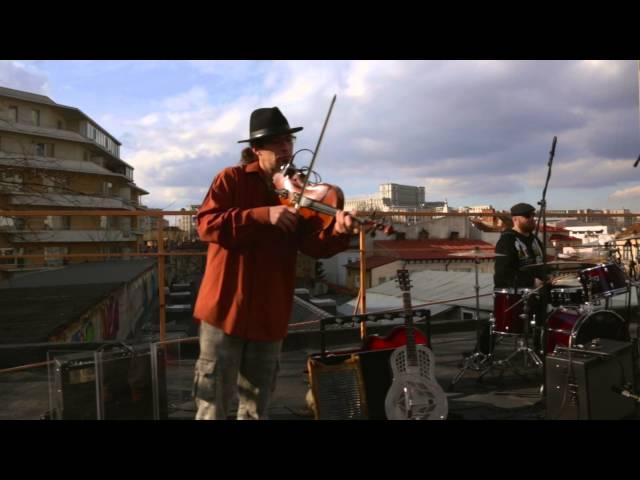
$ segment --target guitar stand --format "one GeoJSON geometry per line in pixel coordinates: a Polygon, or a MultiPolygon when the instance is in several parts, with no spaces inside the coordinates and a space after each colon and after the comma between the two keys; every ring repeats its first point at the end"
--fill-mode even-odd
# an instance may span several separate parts
{"type": "Polygon", "coordinates": [[[481,352],[476,352],[468,356],[464,359],[464,363],[462,368],[450,383],[447,391],[453,391],[454,386],[461,380],[465,373],[469,370],[479,371],[486,370],[486,363],[491,359],[490,355],[487,355],[481,352]]]}

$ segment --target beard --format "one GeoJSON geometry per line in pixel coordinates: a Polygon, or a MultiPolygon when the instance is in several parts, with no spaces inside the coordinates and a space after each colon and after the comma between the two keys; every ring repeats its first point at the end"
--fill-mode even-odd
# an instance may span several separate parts
{"type": "Polygon", "coordinates": [[[532,233],[535,229],[535,223],[530,221],[526,221],[528,222],[523,223],[520,227],[521,230],[526,233],[532,233]]]}

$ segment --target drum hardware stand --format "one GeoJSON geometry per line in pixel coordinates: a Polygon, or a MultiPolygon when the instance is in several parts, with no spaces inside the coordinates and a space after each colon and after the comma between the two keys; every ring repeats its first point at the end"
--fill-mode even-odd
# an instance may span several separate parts
{"type": "Polygon", "coordinates": [[[523,365],[525,369],[529,367],[529,360],[532,360],[535,366],[539,368],[543,366],[543,362],[535,351],[529,345],[529,327],[536,324],[535,319],[535,314],[530,316],[530,305],[528,299],[529,293],[523,293],[524,300],[523,313],[521,317],[524,321],[524,331],[522,335],[518,335],[517,340],[517,349],[509,355],[506,359],[497,361],[486,368],[481,373],[478,380],[480,380],[495,367],[505,369],[513,366],[512,361],[518,354],[523,353],[523,365]]]}
{"type": "MultiPolygon", "coordinates": [[[[475,275],[475,285],[474,285],[476,300],[475,318],[476,324],[476,342],[475,351],[464,359],[463,367],[449,384],[448,390],[452,391],[454,387],[460,380],[468,370],[480,371],[487,366],[485,365],[491,362],[492,358],[492,329],[490,329],[489,342],[489,354],[485,354],[480,351],[480,347],[482,331],[482,325],[480,321],[479,292],[480,288],[479,283],[478,266],[480,262],[479,257],[474,257],[475,275]]],[[[490,323],[493,317],[490,316],[490,323]]]]}

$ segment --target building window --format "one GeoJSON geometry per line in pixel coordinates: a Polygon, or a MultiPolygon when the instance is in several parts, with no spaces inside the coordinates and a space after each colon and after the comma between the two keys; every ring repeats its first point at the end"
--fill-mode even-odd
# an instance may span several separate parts
{"type": "Polygon", "coordinates": [[[68,247],[45,247],[44,250],[45,261],[46,265],[51,266],[56,266],[63,265],[65,262],[65,259],[57,255],[64,255],[68,254],[68,247]],[[52,258],[51,255],[55,255],[57,257],[52,258]]]}
{"type": "Polygon", "coordinates": [[[9,109],[10,117],[9,115],[9,120],[17,123],[18,121],[18,107],[16,106],[10,106],[9,109]]]}
{"type": "Polygon", "coordinates": [[[103,182],[103,188],[102,193],[105,195],[112,195],[113,188],[113,184],[110,182],[103,182]]]}
{"type": "Polygon", "coordinates": [[[48,229],[57,230],[71,230],[71,216],[48,216],[45,221],[45,225],[48,229]]]}
{"type": "Polygon", "coordinates": [[[64,125],[62,120],[58,120],[57,124],[57,128],[62,130],[63,128],[64,130],[64,125]]]}
{"type": "Polygon", "coordinates": [[[17,259],[13,258],[6,258],[4,257],[9,257],[15,255],[14,249],[12,248],[0,248],[0,265],[17,265],[17,259]]]}
{"type": "Polygon", "coordinates": [[[461,313],[461,320],[473,320],[475,316],[473,312],[465,310],[462,310],[461,313]]]}
{"type": "Polygon", "coordinates": [[[34,154],[38,156],[55,157],[55,145],[51,143],[34,143],[34,154]]]}
{"type": "Polygon", "coordinates": [[[32,124],[35,126],[40,126],[40,111],[35,109],[33,109],[32,112],[32,124]]]}
{"type": "Polygon", "coordinates": [[[23,217],[17,217],[13,219],[14,227],[16,231],[24,231],[26,227],[26,219],[23,217]]]}

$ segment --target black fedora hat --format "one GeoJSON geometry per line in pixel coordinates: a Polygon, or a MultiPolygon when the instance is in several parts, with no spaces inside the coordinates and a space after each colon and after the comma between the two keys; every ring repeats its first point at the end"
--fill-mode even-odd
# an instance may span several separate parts
{"type": "Polygon", "coordinates": [[[253,111],[250,118],[250,138],[238,141],[238,143],[249,142],[273,136],[297,132],[304,129],[301,127],[290,128],[289,123],[277,106],[270,108],[261,108],[253,111]]]}

